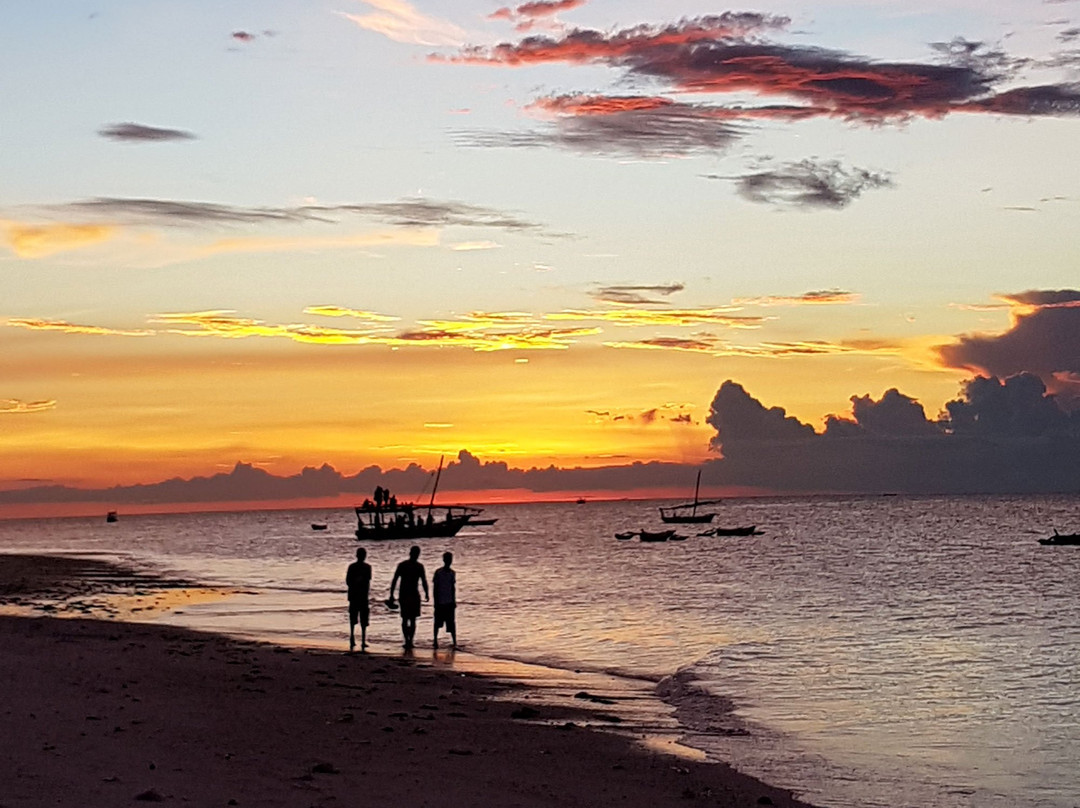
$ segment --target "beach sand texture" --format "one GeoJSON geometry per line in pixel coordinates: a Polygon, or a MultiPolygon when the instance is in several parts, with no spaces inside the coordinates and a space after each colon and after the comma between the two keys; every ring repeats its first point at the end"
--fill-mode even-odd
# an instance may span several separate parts
{"type": "Polygon", "coordinates": [[[421,659],[286,648],[149,624],[89,618],[64,606],[92,594],[135,588],[147,598],[154,583],[102,562],[43,557],[0,556],[0,603],[49,604],[75,617],[0,616],[0,721],[0,807],[60,805],[88,808],[157,802],[203,806],[558,806],[804,806],[793,797],[719,763],[699,762],[647,750],[632,737],[587,727],[588,713],[567,706],[530,707],[492,679],[421,659]]]}

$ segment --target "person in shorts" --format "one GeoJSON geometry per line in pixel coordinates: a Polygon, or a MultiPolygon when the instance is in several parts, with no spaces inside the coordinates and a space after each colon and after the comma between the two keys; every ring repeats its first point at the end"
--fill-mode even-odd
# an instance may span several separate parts
{"type": "Polygon", "coordinates": [[[420,547],[414,545],[410,550],[408,558],[397,565],[390,588],[390,599],[393,600],[395,588],[400,580],[399,604],[405,649],[411,649],[413,645],[417,619],[421,611],[421,604],[418,586],[422,585],[425,600],[429,600],[429,592],[425,569],[418,559],[420,555],[420,547]]]}
{"type": "Polygon", "coordinates": [[[350,629],[350,651],[355,650],[355,626],[359,623],[361,627],[361,650],[367,649],[366,633],[369,622],[369,598],[370,584],[372,573],[371,566],[365,562],[366,552],[365,548],[358,548],[356,552],[356,561],[349,565],[346,576],[346,582],[348,594],[350,629]]]}
{"type": "Polygon", "coordinates": [[[443,554],[443,566],[435,571],[432,581],[434,592],[434,632],[433,647],[438,649],[438,637],[440,628],[444,626],[452,639],[452,648],[457,649],[456,632],[456,573],[451,567],[454,555],[448,551],[443,554]]]}

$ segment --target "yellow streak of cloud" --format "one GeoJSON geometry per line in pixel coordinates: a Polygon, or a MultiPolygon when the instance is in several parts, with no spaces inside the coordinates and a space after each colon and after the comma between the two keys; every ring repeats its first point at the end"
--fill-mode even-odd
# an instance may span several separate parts
{"type": "Polygon", "coordinates": [[[30,224],[0,220],[0,229],[3,233],[6,244],[18,257],[31,259],[40,258],[60,252],[70,251],[97,244],[112,239],[118,230],[112,225],[94,224],[30,224]]]}
{"type": "Polygon", "coordinates": [[[740,309],[728,307],[716,307],[700,309],[666,309],[662,310],[646,309],[568,310],[543,315],[545,320],[562,321],[602,321],[624,326],[687,326],[707,324],[720,325],[732,328],[753,329],[759,328],[766,318],[758,316],[745,316],[733,314],[740,309]]]}
{"type": "Polygon", "coordinates": [[[98,335],[105,336],[152,336],[155,332],[150,330],[132,329],[117,329],[105,327],[73,324],[65,321],[24,318],[10,318],[6,321],[9,326],[25,328],[32,330],[55,331],[72,334],[98,335]]]}
{"type": "Polygon", "coordinates": [[[303,311],[307,314],[330,317],[349,317],[371,322],[387,323],[401,321],[399,317],[381,314],[374,312],[330,305],[307,306],[303,311]]]}
{"type": "Polygon", "coordinates": [[[18,414],[35,413],[50,410],[55,408],[57,403],[55,400],[46,400],[25,402],[17,399],[0,399],[0,414],[18,414]]]}

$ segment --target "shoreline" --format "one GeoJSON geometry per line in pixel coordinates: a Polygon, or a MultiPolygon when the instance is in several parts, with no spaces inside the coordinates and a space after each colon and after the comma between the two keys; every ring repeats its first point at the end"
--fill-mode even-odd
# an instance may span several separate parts
{"type": "MultiPolygon", "coordinates": [[[[665,742],[665,726],[648,738],[611,730],[605,715],[636,707],[632,698],[621,704],[604,692],[579,691],[570,697],[566,681],[557,685],[563,702],[542,697],[542,688],[506,680],[492,660],[461,654],[461,660],[358,654],[276,645],[158,624],[89,618],[75,609],[70,617],[0,616],[0,674],[11,683],[3,710],[8,731],[0,742],[0,804],[6,807],[53,803],[77,793],[83,806],[114,805],[120,800],[189,801],[203,805],[298,805],[390,801],[406,805],[521,806],[578,805],[771,805],[808,808],[806,804],[721,762],[698,760],[665,742]]],[[[31,596],[46,598],[79,589],[55,577],[71,570],[68,559],[53,557],[0,555],[0,604],[31,596]],[[34,576],[13,576],[12,565],[36,570],[34,576]]],[[[88,581],[98,595],[114,594],[121,576],[88,581]]],[[[136,587],[151,600],[153,583],[182,592],[177,582],[138,580],[136,587]]]]}

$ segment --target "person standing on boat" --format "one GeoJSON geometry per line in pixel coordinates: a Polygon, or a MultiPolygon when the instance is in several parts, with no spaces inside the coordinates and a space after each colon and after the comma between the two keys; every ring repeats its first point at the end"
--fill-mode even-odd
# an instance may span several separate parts
{"type": "Polygon", "coordinates": [[[363,547],[356,550],[356,561],[349,565],[346,576],[346,582],[348,594],[350,626],[350,651],[355,650],[355,626],[359,622],[361,629],[361,650],[367,649],[366,632],[369,622],[369,600],[370,584],[372,573],[371,566],[365,562],[367,552],[363,547]]]}
{"type": "Polygon", "coordinates": [[[439,630],[444,624],[452,639],[452,648],[457,649],[456,634],[456,573],[451,567],[454,555],[448,551],[443,554],[443,566],[434,572],[432,582],[434,593],[434,625],[433,648],[438,648],[438,638],[439,630]]]}
{"type": "Polygon", "coordinates": [[[400,580],[399,602],[404,646],[407,650],[413,647],[417,619],[421,611],[419,588],[422,584],[425,601],[429,600],[429,590],[424,567],[418,560],[421,551],[419,546],[414,545],[409,552],[409,557],[397,565],[390,587],[390,600],[394,599],[395,588],[400,580]]]}

